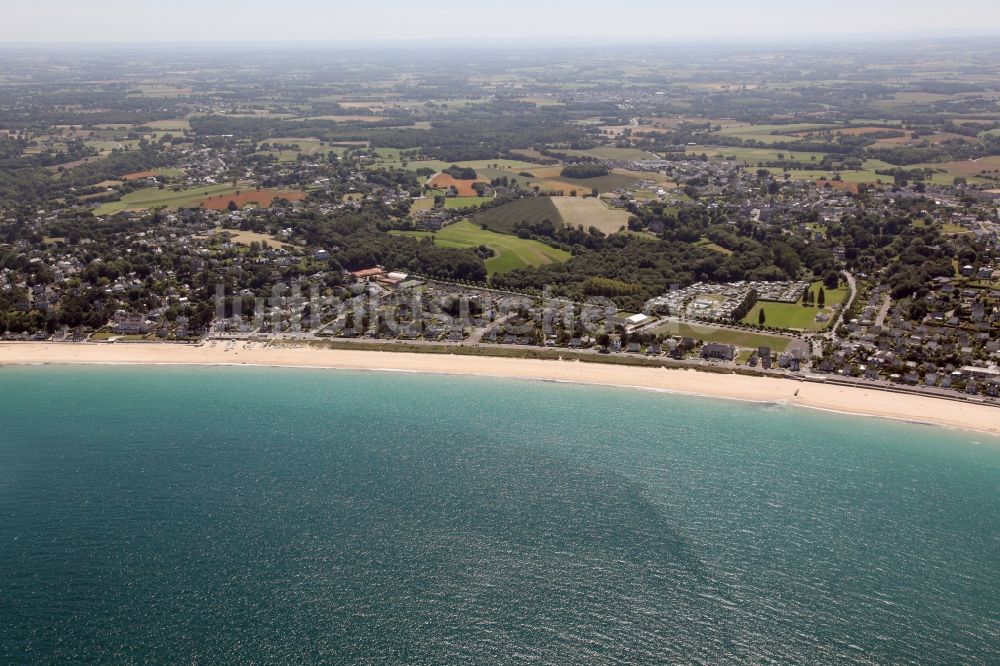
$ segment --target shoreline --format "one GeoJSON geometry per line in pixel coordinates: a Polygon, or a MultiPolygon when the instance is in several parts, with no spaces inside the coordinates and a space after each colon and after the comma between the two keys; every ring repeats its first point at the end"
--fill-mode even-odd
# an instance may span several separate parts
{"type": "Polygon", "coordinates": [[[549,360],[502,357],[288,347],[220,343],[218,347],[162,343],[148,345],[29,342],[25,343],[0,343],[0,367],[51,365],[224,366],[398,372],[429,375],[489,377],[601,386],[707,398],[788,405],[853,416],[865,416],[1000,436],[1000,409],[985,405],[857,387],[799,381],[795,379],[701,372],[693,369],[677,369],[585,363],[575,360],[549,360]]]}

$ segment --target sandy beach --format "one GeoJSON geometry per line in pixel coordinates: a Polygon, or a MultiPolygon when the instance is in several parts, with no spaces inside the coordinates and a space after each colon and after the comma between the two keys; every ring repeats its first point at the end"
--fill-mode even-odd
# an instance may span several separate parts
{"type": "Polygon", "coordinates": [[[233,365],[393,371],[567,382],[633,388],[741,400],[782,403],[832,411],[938,425],[1000,435],[1000,409],[984,405],[868,389],[803,382],[789,379],[706,373],[697,371],[609,365],[583,362],[352,350],[330,350],[301,347],[267,347],[240,343],[230,346],[220,341],[217,345],[125,344],[0,343],[0,366],[21,365],[233,365]]]}

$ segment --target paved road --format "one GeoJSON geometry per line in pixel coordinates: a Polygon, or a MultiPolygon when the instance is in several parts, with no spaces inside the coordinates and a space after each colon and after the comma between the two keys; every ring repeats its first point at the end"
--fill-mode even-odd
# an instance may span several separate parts
{"type": "Polygon", "coordinates": [[[849,271],[843,271],[843,275],[848,283],[849,291],[848,299],[844,303],[839,312],[837,318],[828,331],[831,340],[836,336],[836,331],[843,323],[846,312],[850,310],[856,300],[858,291],[856,279],[849,271]]]}
{"type": "Polygon", "coordinates": [[[876,327],[883,327],[885,320],[889,313],[892,301],[890,295],[887,294],[874,323],[876,327]]]}

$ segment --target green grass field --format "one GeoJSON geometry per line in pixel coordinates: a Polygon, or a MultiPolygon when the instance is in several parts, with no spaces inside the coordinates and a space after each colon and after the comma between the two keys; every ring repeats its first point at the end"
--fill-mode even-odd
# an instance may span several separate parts
{"type": "Polygon", "coordinates": [[[550,247],[537,241],[521,239],[515,236],[484,230],[468,221],[463,221],[445,228],[438,232],[391,232],[418,238],[431,236],[439,247],[462,249],[475,248],[482,245],[492,248],[496,255],[485,262],[488,274],[503,273],[518,269],[567,261],[571,256],[569,252],[550,247]]]}
{"type": "Polygon", "coordinates": [[[299,155],[314,155],[320,153],[334,152],[342,155],[346,148],[331,146],[317,139],[308,138],[280,137],[261,142],[272,145],[293,145],[298,146],[298,150],[289,148],[278,150],[273,149],[257,153],[275,155],[280,162],[292,162],[297,160],[299,155]]]}
{"type": "Polygon", "coordinates": [[[772,335],[720,328],[702,324],[692,325],[685,323],[673,322],[649,331],[654,334],[658,334],[685,337],[690,337],[697,340],[722,344],[731,344],[742,348],[755,349],[762,346],[770,347],[773,351],[782,352],[786,350],[792,341],[788,338],[772,335]]]}
{"type": "MultiPolygon", "coordinates": [[[[831,322],[818,322],[815,318],[820,313],[821,309],[814,306],[804,307],[801,302],[792,304],[766,301],[760,301],[743,320],[743,324],[758,325],[759,310],[764,309],[766,318],[765,326],[810,331],[824,330],[831,322]]],[[[831,290],[825,290],[826,306],[822,311],[828,314],[833,318],[835,311],[835,307],[840,305],[847,292],[846,286],[831,290]]],[[[823,282],[814,282],[810,288],[815,296],[823,282]]]]}
{"type": "Polygon", "coordinates": [[[493,200],[489,197],[452,197],[445,199],[445,208],[448,209],[476,207],[493,200]]]}
{"type": "MultiPolygon", "coordinates": [[[[449,162],[438,160],[414,160],[408,161],[405,168],[410,171],[414,171],[420,168],[429,168],[439,172],[455,164],[461,167],[473,168],[477,171],[488,170],[499,175],[516,176],[517,172],[539,167],[539,165],[515,160],[494,159],[490,160],[477,160],[457,162],[449,162]]],[[[398,158],[398,151],[393,154],[390,149],[378,148],[377,152],[381,155],[386,155],[379,161],[380,166],[403,168],[402,163],[398,158]]]]}
{"type": "Polygon", "coordinates": [[[605,176],[583,179],[576,179],[561,177],[534,180],[525,178],[518,180],[530,181],[532,185],[538,185],[544,190],[562,191],[565,195],[569,195],[571,191],[576,190],[578,194],[589,194],[593,189],[597,189],[600,195],[631,184],[641,179],[641,177],[614,172],[605,176]]]}
{"type": "Polygon", "coordinates": [[[728,256],[733,254],[733,252],[712,242],[706,238],[702,238],[701,240],[695,243],[696,246],[711,250],[728,256]]]}
{"type": "Polygon", "coordinates": [[[424,197],[413,200],[410,209],[411,213],[425,212],[433,209],[434,201],[433,197],[424,197]]]}
{"type": "Polygon", "coordinates": [[[531,224],[537,224],[546,219],[550,221],[558,228],[563,227],[563,219],[558,210],[549,197],[529,197],[478,213],[472,219],[472,223],[477,227],[486,224],[490,230],[506,233],[514,233],[514,227],[518,222],[525,221],[531,224]]]}
{"type": "Polygon", "coordinates": [[[949,234],[969,234],[973,233],[970,230],[963,226],[948,222],[946,222],[941,225],[941,229],[942,233],[949,234]]]}
{"type": "Polygon", "coordinates": [[[817,162],[823,158],[824,153],[763,148],[754,148],[723,146],[699,145],[697,146],[687,146],[686,153],[692,155],[706,154],[710,157],[715,157],[720,155],[724,158],[734,158],[739,162],[746,162],[753,166],[763,163],[783,160],[794,160],[804,163],[812,163],[812,157],[817,162]]]}
{"type": "Polygon", "coordinates": [[[739,138],[745,140],[752,140],[767,144],[782,142],[793,142],[801,140],[801,137],[794,136],[794,132],[808,131],[833,128],[837,126],[804,123],[776,125],[759,125],[732,127],[724,127],[718,134],[739,138]],[[781,134],[773,134],[777,131],[781,134]]]}
{"type": "Polygon", "coordinates": [[[94,149],[103,154],[108,153],[115,149],[127,151],[133,151],[138,149],[138,140],[119,141],[113,140],[88,140],[83,143],[89,147],[94,149]]]}
{"type": "Polygon", "coordinates": [[[147,127],[153,130],[174,131],[185,132],[191,129],[190,121],[185,118],[151,121],[141,125],[147,127]]]}
{"type": "Polygon", "coordinates": [[[174,209],[187,206],[192,206],[206,197],[228,194],[247,188],[249,186],[233,186],[229,184],[208,186],[175,191],[169,188],[161,189],[153,187],[137,190],[126,195],[121,200],[103,204],[93,212],[97,215],[108,215],[127,210],[163,207],[174,209]]]}
{"type": "Polygon", "coordinates": [[[613,146],[600,146],[586,150],[570,150],[569,153],[584,156],[595,157],[599,159],[616,160],[644,160],[657,159],[653,153],[635,148],[621,148],[613,146]]]}

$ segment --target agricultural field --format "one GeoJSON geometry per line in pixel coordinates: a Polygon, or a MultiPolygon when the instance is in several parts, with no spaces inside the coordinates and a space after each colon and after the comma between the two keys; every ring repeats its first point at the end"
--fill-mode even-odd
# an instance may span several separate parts
{"type": "Polygon", "coordinates": [[[794,134],[811,131],[820,131],[826,129],[836,129],[837,125],[808,123],[794,123],[792,124],[784,124],[744,125],[738,124],[731,126],[723,126],[718,133],[723,135],[768,142],[768,137],[784,137],[777,140],[788,140],[796,138],[794,134]]]}
{"type": "Polygon", "coordinates": [[[317,121],[315,120],[348,123],[368,123],[381,122],[387,118],[384,116],[359,114],[346,114],[342,115],[326,115],[291,118],[290,121],[294,122],[317,121]]]}
{"type": "Polygon", "coordinates": [[[879,182],[892,183],[893,177],[876,174],[873,167],[859,170],[842,170],[838,171],[826,170],[792,170],[788,172],[792,180],[804,180],[817,181],[826,180],[833,181],[834,175],[839,174],[842,182],[855,184],[866,183],[870,184],[879,182]]]}
{"type": "Polygon", "coordinates": [[[562,166],[541,167],[536,166],[528,170],[535,175],[534,179],[523,178],[524,182],[530,187],[538,186],[541,192],[561,192],[565,195],[569,195],[574,190],[579,194],[589,194],[593,189],[597,189],[600,195],[629,185],[641,179],[629,173],[615,171],[607,175],[593,178],[579,179],[565,178],[561,176],[562,166]]]}
{"type": "Polygon", "coordinates": [[[644,150],[633,148],[623,148],[611,146],[601,146],[586,150],[575,150],[567,151],[571,154],[592,157],[609,160],[644,160],[657,159],[656,155],[650,152],[644,150]]]}
{"type": "Polygon", "coordinates": [[[184,170],[176,168],[166,168],[147,171],[124,174],[118,178],[122,181],[129,181],[161,176],[164,177],[175,177],[184,175],[184,170]]]}
{"type": "Polygon", "coordinates": [[[114,150],[133,151],[138,150],[138,140],[120,140],[95,139],[84,141],[87,146],[96,150],[102,155],[110,153],[114,150]]]}
{"type": "Polygon", "coordinates": [[[191,129],[190,122],[185,118],[152,121],[143,123],[142,127],[147,127],[153,130],[172,132],[185,132],[191,129]]]}
{"type": "Polygon", "coordinates": [[[533,225],[548,220],[557,228],[563,227],[563,219],[552,198],[546,197],[529,197],[478,213],[470,220],[477,226],[485,225],[491,230],[506,233],[514,233],[514,228],[516,224],[523,221],[533,225]]]}
{"type": "Polygon", "coordinates": [[[611,208],[599,199],[591,197],[552,197],[551,201],[562,220],[564,226],[571,227],[582,226],[585,230],[594,227],[606,234],[612,234],[617,232],[623,227],[627,227],[630,215],[627,211],[611,208]]]}
{"type": "Polygon", "coordinates": [[[615,169],[611,175],[625,176],[631,178],[633,182],[644,180],[654,181],[666,189],[676,188],[676,184],[667,176],[663,174],[655,172],[640,172],[623,169],[615,169]]]}
{"type": "Polygon", "coordinates": [[[988,182],[980,177],[983,171],[993,172],[993,175],[1000,176],[1000,156],[990,156],[977,159],[952,162],[917,164],[909,168],[929,168],[942,171],[932,176],[932,182],[939,184],[951,185],[956,177],[964,177],[971,183],[983,183],[988,182]]]}
{"type": "Polygon", "coordinates": [[[158,98],[172,98],[192,95],[193,89],[189,87],[164,84],[147,84],[139,87],[130,93],[131,95],[158,98]]]}
{"type": "Polygon", "coordinates": [[[391,233],[421,238],[431,236],[437,246],[450,248],[469,249],[484,245],[495,251],[495,256],[484,261],[489,274],[503,273],[518,269],[568,261],[571,256],[569,252],[551,247],[537,241],[522,239],[512,235],[498,233],[483,229],[466,220],[449,226],[437,232],[405,232],[399,231],[391,233]]]}
{"type": "MultiPolygon", "coordinates": [[[[478,172],[491,170],[501,172],[496,175],[516,176],[519,171],[529,171],[539,166],[539,165],[523,161],[499,159],[489,160],[475,160],[456,162],[448,162],[440,160],[411,160],[406,163],[406,169],[412,171],[422,168],[429,168],[439,172],[453,165],[465,168],[472,168],[478,172]]],[[[399,149],[378,148],[377,151],[384,161],[379,162],[379,165],[391,168],[403,168],[403,162],[399,159],[399,149]],[[394,155],[388,151],[396,151],[394,155]],[[382,158],[384,150],[386,155],[382,158]]]]}
{"type": "Polygon", "coordinates": [[[794,160],[805,163],[822,160],[824,153],[773,149],[723,146],[699,145],[697,146],[688,146],[685,152],[689,155],[697,155],[706,154],[710,157],[726,159],[731,158],[738,162],[745,163],[755,166],[765,163],[783,160],[794,160]]]}
{"type": "Polygon", "coordinates": [[[459,197],[475,197],[479,195],[473,187],[474,183],[484,181],[480,180],[459,180],[446,173],[439,173],[428,181],[428,185],[433,188],[442,190],[455,189],[459,197]]]}
{"type": "Polygon", "coordinates": [[[345,149],[331,146],[315,138],[283,138],[270,139],[261,143],[266,143],[272,146],[278,145],[285,146],[295,146],[295,148],[286,148],[262,150],[257,154],[269,154],[275,156],[280,162],[292,162],[297,160],[300,155],[313,155],[332,151],[342,155],[345,149]]]}
{"type": "Polygon", "coordinates": [[[539,97],[522,97],[517,99],[517,101],[534,104],[539,107],[558,106],[565,106],[565,103],[556,99],[549,97],[539,97]]]}
{"type": "Polygon", "coordinates": [[[161,189],[157,187],[145,188],[127,194],[118,201],[111,202],[101,205],[94,211],[94,215],[108,215],[127,210],[135,210],[162,207],[173,209],[184,207],[198,207],[201,202],[209,197],[227,195],[243,190],[246,186],[233,186],[229,184],[183,189],[178,191],[168,188],[161,189]]]}
{"type": "Polygon", "coordinates": [[[214,210],[226,210],[230,203],[235,203],[238,208],[242,208],[250,204],[256,205],[262,208],[269,208],[275,200],[286,199],[290,201],[303,201],[308,194],[301,190],[278,190],[265,189],[261,190],[238,190],[230,194],[222,194],[202,199],[199,203],[201,207],[214,210]]]}

